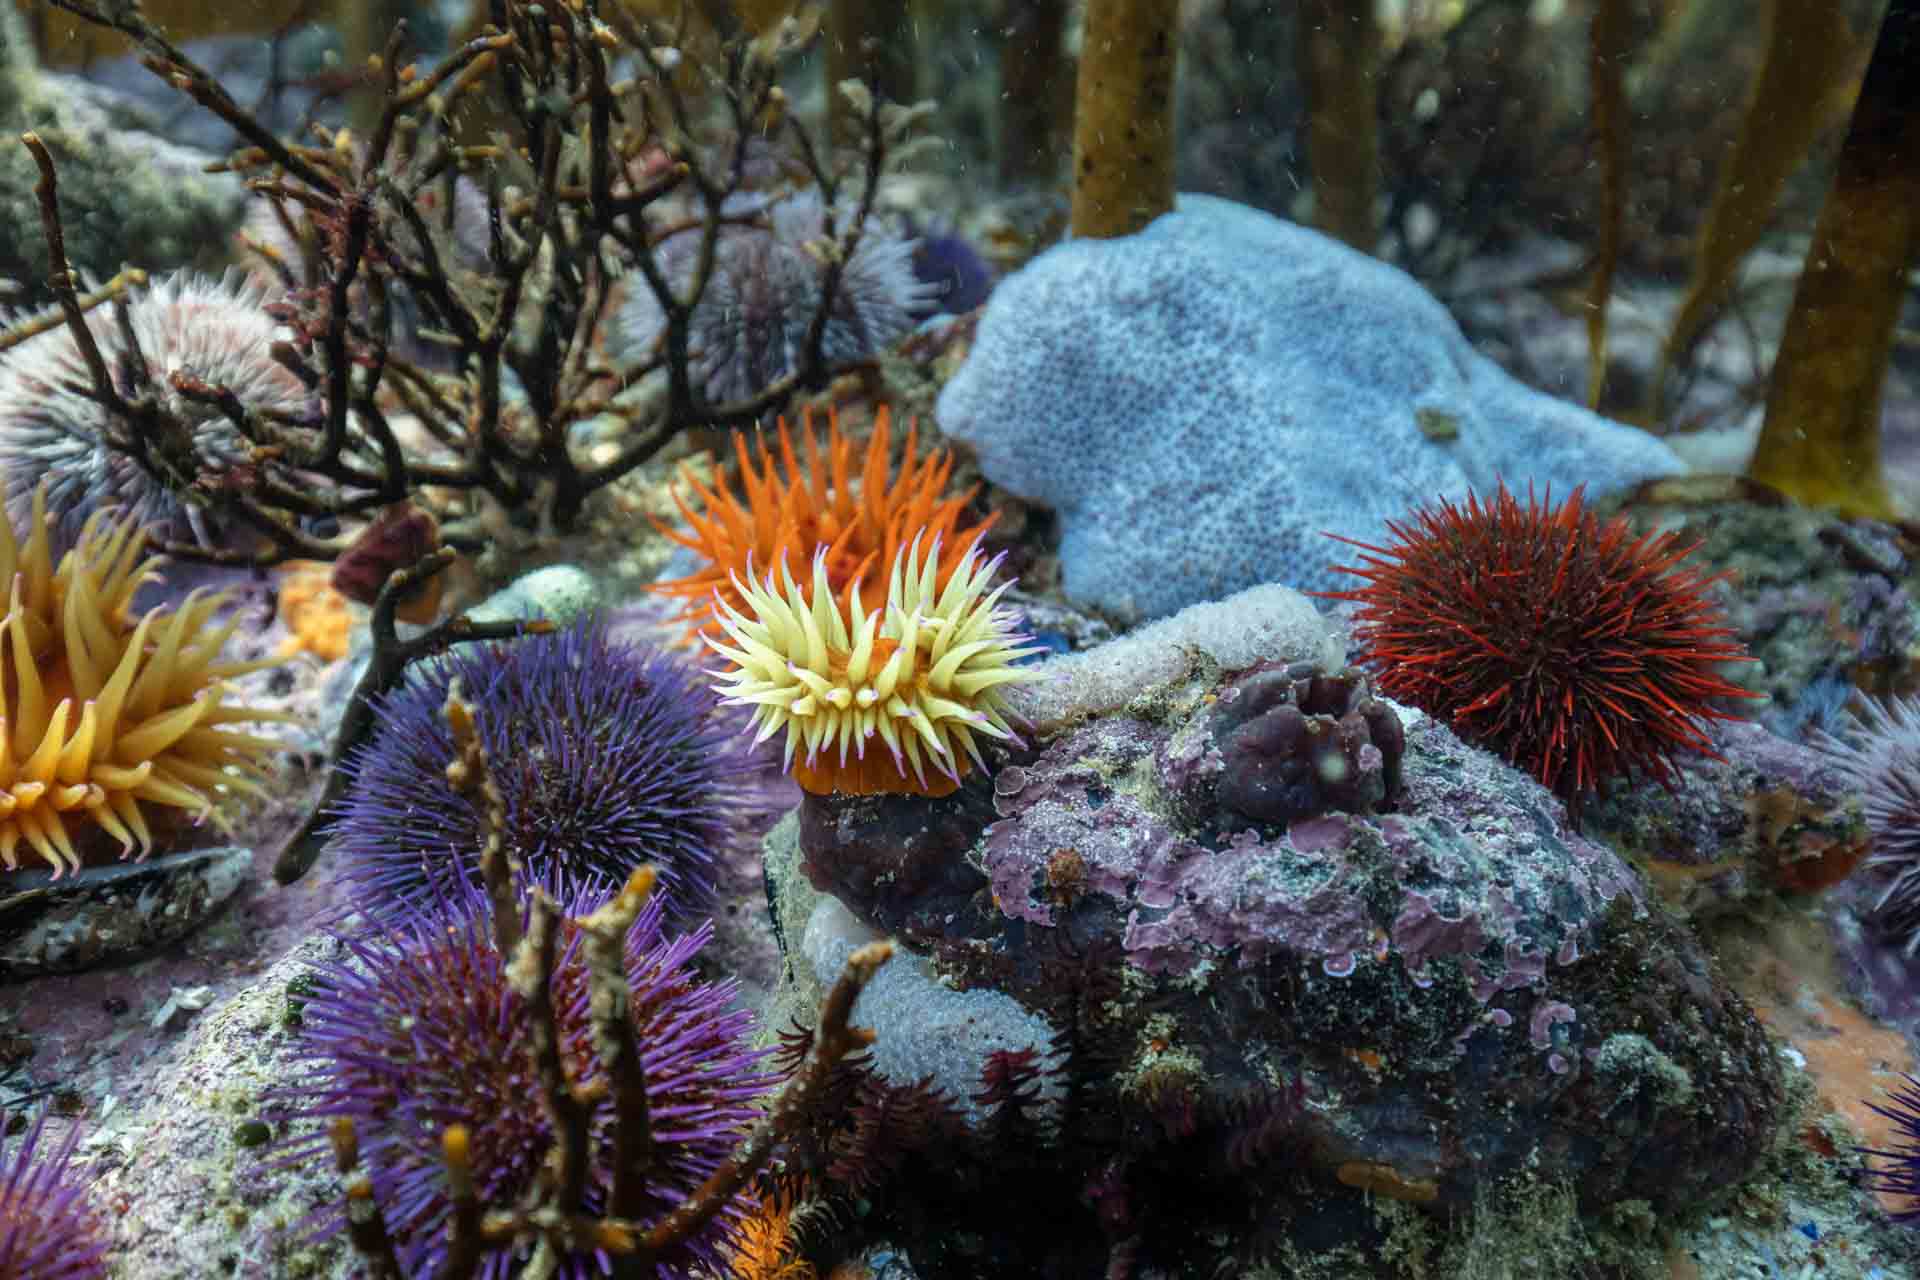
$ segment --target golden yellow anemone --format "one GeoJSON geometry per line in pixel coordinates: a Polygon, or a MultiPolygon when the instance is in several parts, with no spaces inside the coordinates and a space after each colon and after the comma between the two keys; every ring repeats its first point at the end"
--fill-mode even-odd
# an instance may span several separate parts
{"type": "Polygon", "coordinates": [[[239,623],[237,616],[209,630],[224,595],[194,592],[176,608],[155,608],[134,622],[130,617],[132,598],[161,562],[143,555],[146,538],[133,521],[98,512],[88,521],[75,547],[53,564],[43,490],[37,494],[24,547],[7,521],[0,518],[0,588],[9,592],[0,637],[0,865],[17,870],[22,842],[54,867],[56,875],[79,868],[94,827],[119,842],[121,856],[150,853],[156,842],[142,805],[216,818],[215,800],[238,791],[258,792],[259,762],[281,744],[226,728],[233,723],[293,719],[285,713],[247,707],[231,701],[228,679],[279,661],[221,662],[219,654],[239,623]]]}

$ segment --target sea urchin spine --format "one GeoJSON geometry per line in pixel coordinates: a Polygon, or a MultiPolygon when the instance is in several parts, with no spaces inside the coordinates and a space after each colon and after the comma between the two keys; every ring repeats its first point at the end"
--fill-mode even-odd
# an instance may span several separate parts
{"type": "Polygon", "coordinates": [[[1445,500],[1404,522],[1388,521],[1394,542],[1380,547],[1343,538],[1367,553],[1359,566],[1339,570],[1366,580],[1356,591],[1317,593],[1359,603],[1354,632],[1382,692],[1447,721],[1464,740],[1500,753],[1563,797],[1576,820],[1580,801],[1607,779],[1639,770],[1665,782],[1674,753],[1692,749],[1717,760],[1703,722],[1739,719],[1715,700],[1756,697],[1716,674],[1720,663],[1750,660],[1707,592],[1721,577],[1678,566],[1693,549],[1673,533],[1636,535],[1623,517],[1602,522],[1584,503],[1579,488],[1559,507],[1530,493],[1524,504],[1502,485],[1488,502],[1470,495],[1463,507],[1445,500]]]}
{"type": "Polygon", "coordinates": [[[1838,735],[1816,730],[1809,742],[1844,772],[1849,786],[1864,795],[1864,814],[1873,842],[1862,868],[1883,883],[1870,911],[1876,924],[1895,940],[1909,960],[1920,954],[1920,700],[1895,697],[1883,704],[1866,698],[1863,713],[1847,712],[1838,735]]]}
{"type": "Polygon", "coordinates": [[[444,784],[456,748],[442,709],[455,679],[472,694],[474,711],[506,803],[503,838],[527,883],[540,883],[564,899],[593,884],[611,891],[641,864],[655,865],[674,910],[693,912],[712,906],[719,860],[743,827],[750,827],[765,807],[751,781],[759,763],[738,739],[732,717],[715,717],[718,700],[691,666],[669,655],[616,641],[601,622],[585,615],[562,631],[469,648],[421,671],[378,703],[371,737],[342,765],[349,785],[333,831],[350,900],[370,919],[389,922],[426,907],[475,879],[484,833],[483,809],[444,784]]]}
{"type": "Polygon", "coordinates": [[[997,565],[972,552],[941,586],[937,538],[925,552],[917,539],[893,560],[884,612],[868,612],[857,593],[850,593],[844,612],[831,587],[824,547],[816,552],[810,592],[801,590],[784,564],[759,583],[733,582],[748,606],[745,613],[715,597],[725,641],[706,642],[733,666],[715,674],[729,704],[752,707],[760,741],[785,730],[785,760],[802,788],[812,792],[949,794],[972,764],[982,764],[976,736],[1013,740],[1004,688],[1039,676],[1014,664],[1041,649],[1017,647],[1010,611],[996,607],[1008,584],[989,588],[997,565]],[[865,750],[875,736],[887,747],[891,762],[865,750]]]}
{"type": "MultiPolygon", "coordinates": [[[[497,1280],[521,1274],[532,1245],[523,1239],[486,1257],[475,1271],[449,1270],[449,1224],[454,1211],[444,1136],[455,1125],[465,1130],[462,1154],[481,1205],[523,1205],[534,1188],[552,1185],[557,1120],[545,1104],[535,1045],[545,1039],[576,1095],[593,1108],[582,1202],[562,1206],[567,1213],[601,1214],[620,1178],[611,1166],[616,1107],[590,1001],[597,1000],[582,927],[568,919],[548,954],[552,973],[539,999],[528,960],[511,966],[495,945],[488,903],[478,892],[458,889],[454,896],[400,924],[341,939],[345,957],[319,966],[304,1009],[301,1056],[310,1074],[280,1094],[305,1124],[281,1149],[288,1164],[318,1157],[333,1141],[326,1125],[351,1120],[373,1201],[391,1232],[404,1276],[467,1274],[497,1280]]],[[[663,898],[645,904],[617,953],[645,1092],[645,1175],[628,1219],[657,1225],[727,1162],[757,1115],[754,1103],[774,1081],[763,1069],[766,1052],[750,1048],[751,1015],[739,1005],[735,982],[700,982],[690,964],[713,934],[710,922],[678,937],[663,932],[663,898]]],[[[658,1258],[658,1276],[686,1275],[696,1264],[713,1269],[742,1212],[735,1200],[658,1258]]],[[[583,1280],[608,1274],[606,1256],[589,1245],[552,1260],[561,1280],[583,1280]]],[[[345,1229],[347,1211],[336,1206],[310,1224],[324,1237],[345,1229]]],[[[567,917],[578,918],[597,904],[592,891],[567,903],[567,917]]]]}
{"type": "MultiPolygon", "coordinates": [[[[72,1176],[71,1162],[80,1134],[78,1127],[69,1129],[66,1137],[47,1152],[42,1145],[48,1113],[43,1111],[8,1158],[0,1158],[0,1276],[8,1280],[104,1280],[106,1265],[101,1239],[103,1223],[89,1200],[85,1185],[72,1176]]],[[[4,1138],[4,1112],[0,1112],[0,1138],[4,1138]]]]}

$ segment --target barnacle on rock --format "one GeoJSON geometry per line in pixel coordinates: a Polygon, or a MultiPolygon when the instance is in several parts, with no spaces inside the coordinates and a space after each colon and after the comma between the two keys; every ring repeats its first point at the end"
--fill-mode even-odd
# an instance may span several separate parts
{"type": "Polygon", "coordinates": [[[22,546],[9,523],[0,519],[0,582],[10,593],[0,629],[0,864],[17,870],[22,842],[60,872],[78,869],[97,831],[119,840],[122,855],[151,852],[156,840],[142,806],[184,811],[198,818],[215,817],[218,796],[256,790],[260,761],[280,744],[227,728],[237,722],[291,719],[289,715],[231,702],[227,679],[274,664],[278,659],[222,663],[219,655],[240,619],[213,626],[224,596],[194,592],[177,608],[155,608],[136,621],[130,616],[133,596],[160,562],[144,555],[145,536],[131,517],[116,519],[98,511],[86,522],[74,547],[54,566],[44,488],[35,493],[29,532],[22,546]]]}
{"type": "Polygon", "coordinates": [[[751,457],[742,437],[734,438],[744,502],[722,476],[710,487],[689,476],[699,511],[675,494],[691,533],[682,533],[656,522],[660,533],[709,562],[699,572],[653,586],[654,591],[688,600],[680,617],[695,630],[719,637],[713,602],[716,596],[738,610],[745,607],[745,597],[732,586],[736,576],[750,576],[752,564],[769,570],[783,564],[790,553],[804,556],[825,547],[827,578],[836,597],[856,591],[869,612],[884,606],[888,572],[911,537],[937,539],[948,549],[940,559],[937,582],[942,587],[993,521],[963,528],[960,516],[975,490],[946,493],[954,461],[945,449],[918,461],[918,426],[910,422],[900,471],[892,474],[890,412],[882,406],[856,473],[853,447],[841,430],[837,413],[829,411],[826,456],[822,457],[809,413],[800,426],[806,461],[801,467],[784,419],[778,425],[779,463],[763,437],[751,457]]]}
{"type": "Polygon", "coordinates": [[[801,788],[817,794],[951,793],[971,764],[981,763],[976,737],[1012,740],[1004,687],[1039,677],[1014,663],[1042,649],[1018,647],[1010,612],[996,606],[1007,585],[989,589],[996,565],[970,552],[941,587],[938,539],[925,548],[918,537],[892,563],[883,611],[869,611],[857,591],[840,607],[830,583],[827,548],[815,552],[811,589],[801,589],[784,562],[759,582],[736,578],[733,587],[745,599],[745,611],[715,597],[724,639],[706,642],[733,666],[715,674],[728,703],[752,707],[760,741],[785,731],[785,759],[801,788]],[[866,749],[875,736],[888,748],[886,756],[866,749]]]}

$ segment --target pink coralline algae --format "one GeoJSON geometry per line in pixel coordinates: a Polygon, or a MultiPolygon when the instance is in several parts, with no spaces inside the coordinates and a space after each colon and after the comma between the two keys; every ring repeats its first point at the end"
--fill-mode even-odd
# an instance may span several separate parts
{"type": "MultiPolygon", "coordinates": [[[[1243,964],[1279,955],[1311,957],[1339,971],[1390,953],[1417,983],[1436,959],[1456,962],[1478,1002],[1543,979],[1551,952],[1576,941],[1634,881],[1625,866],[1603,848],[1549,822],[1511,776],[1505,793],[1433,772],[1407,780],[1408,795],[1441,812],[1369,815],[1335,812],[1296,821],[1284,831],[1249,823],[1235,808],[1196,805],[1196,774],[1231,779],[1216,741],[1196,749],[1193,734],[1222,721],[1212,713],[1177,731],[1133,718],[1103,719],[1065,736],[1029,765],[1003,770],[994,787],[998,822],[985,834],[985,867],[1001,912],[1039,925],[1056,925],[1057,903],[1046,890],[1045,866],[1057,849],[1073,848],[1086,863],[1085,893],[1104,896],[1123,917],[1128,960],[1148,971],[1180,973],[1231,950],[1243,964]],[[1380,870],[1390,871],[1397,905],[1391,916],[1376,912],[1380,870]]],[[[1433,748],[1467,754],[1435,721],[1423,719],[1415,732],[1433,748]]],[[[1395,724],[1395,773],[1403,740],[1395,724]]]]}
{"type": "Polygon", "coordinates": [[[1632,1198],[1678,1207],[1744,1176],[1767,1147],[1783,1102],[1778,1066],[1754,1014],[1716,977],[1687,929],[1647,903],[1638,875],[1610,849],[1570,828],[1561,803],[1525,773],[1461,742],[1443,724],[1350,687],[1331,700],[1326,725],[1349,725],[1331,771],[1273,772],[1274,755],[1234,750],[1243,726],[1295,698],[1272,698],[1288,669],[1276,664],[1239,672],[1195,674],[1059,729],[983,783],[942,799],[891,806],[810,798],[801,808],[802,870],[867,921],[932,954],[933,963],[965,984],[991,985],[1041,1009],[1072,997],[1058,957],[1109,955],[1125,974],[1123,999],[1102,998],[1099,1026],[1077,1032],[1115,1091],[1103,1107],[1205,1113],[1243,1090],[1277,1082],[1338,1103],[1304,1108],[1297,1137],[1309,1168],[1384,1167],[1433,1203],[1463,1208],[1495,1180],[1519,1171],[1570,1183],[1592,1205],[1632,1198]],[[1246,785],[1257,768],[1274,787],[1246,785]]]}

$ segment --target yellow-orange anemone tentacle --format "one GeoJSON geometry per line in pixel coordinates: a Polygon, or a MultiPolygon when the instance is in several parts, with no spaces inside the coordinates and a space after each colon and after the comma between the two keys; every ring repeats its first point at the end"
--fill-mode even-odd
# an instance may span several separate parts
{"type": "Polygon", "coordinates": [[[229,723],[294,719],[291,715],[235,704],[227,679],[267,664],[218,660],[237,622],[208,629],[224,598],[196,592],[178,607],[130,617],[134,595],[153,575],[160,561],[144,555],[145,536],[132,521],[98,512],[88,520],[75,547],[53,563],[43,490],[36,494],[24,544],[7,521],[0,519],[0,583],[8,605],[0,624],[0,868],[19,870],[22,849],[53,865],[56,876],[78,868],[101,834],[123,855],[145,856],[156,844],[145,810],[156,807],[217,819],[221,796],[257,790],[262,763],[277,747],[271,740],[214,728],[229,723]]]}
{"type": "Polygon", "coordinates": [[[978,487],[947,493],[954,462],[946,449],[919,458],[917,424],[909,425],[902,462],[896,474],[891,463],[891,414],[882,406],[856,470],[853,445],[841,431],[837,413],[829,409],[824,455],[809,412],[803,415],[799,453],[783,418],[777,425],[772,446],[763,435],[750,451],[742,435],[734,438],[739,490],[718,470],[709,484],[688,473],[683,476],[690,494],[674,493],[686,532],[655,521],[655,527],[674,542],[699,554],[707,563],[692,575],[653,585],[652,590],[687,601],[678,618],[689,625],[688,638],[721,636],[715,597],[738,609],[746,603],[732,581],[797,561],[801,571],[822,547],[830,590],[843,599],[856,592],[868,612],[880,611],[886,598],[888,571],[913,537],[940,548],[935,578],[943,586],[993,522],[963,523],[964,514],[978,487]]]}

